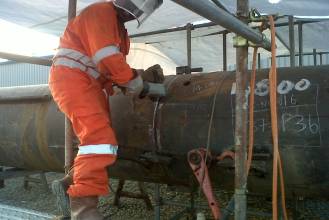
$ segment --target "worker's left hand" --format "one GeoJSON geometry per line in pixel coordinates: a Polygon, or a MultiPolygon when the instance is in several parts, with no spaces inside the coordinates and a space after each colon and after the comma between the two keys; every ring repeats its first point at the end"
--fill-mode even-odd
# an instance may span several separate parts
{"type": "Polygon", "coordinates": [[[109,96],[113,95],[114,93],[112,86],[112,81],[107,78],[105,77],[107,76],[101,75],[97,78],[97,80],[100,84],[103,90],[105,90],[106,94],[109,96]]]}
{"type": "Polygon", "coordinates": [[[144,82],[145,81],[155,83],[163,83],[164,81],[164,77],[163,70],[159,64],[156,64],[143,71],[138,71],[140,74],[144,82]]]}

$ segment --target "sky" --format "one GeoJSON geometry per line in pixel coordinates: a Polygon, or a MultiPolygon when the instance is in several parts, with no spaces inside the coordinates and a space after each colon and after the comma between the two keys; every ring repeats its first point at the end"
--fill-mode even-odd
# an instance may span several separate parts
{"type": "Polygon", "coordinates": [[[41,56],[50,55],[54,54],[55,50],[58,47],[59,37],[39,32],[23,27],[17,25],[0,19],[0,28],[1,32],[0,37],[0,51],[3,52],[13,53],[22,55],[33,56],[41,56]]]}

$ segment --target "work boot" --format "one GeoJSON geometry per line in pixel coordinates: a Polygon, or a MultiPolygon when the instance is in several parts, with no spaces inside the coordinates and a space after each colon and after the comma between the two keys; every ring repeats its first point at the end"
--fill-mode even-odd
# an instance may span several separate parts
{"type": "Polygon", "coordinates": [[[71,213],[71,220],[103,220],[103,216],[100,213],[97,208],[98,202],[98,197],[96,196],[87,196],[85,197],[70,197],[71,213]]]}
{"type": "Polygon", "coordinates": [[[70,172],[61,179],[53,181],[52,184],[52,191],[55,196],[56,196],[56,200],[58,208],[59,208],[62,215],[62,216],[58,217],[64,219],[71,216],[70,215],[70,206],[69,197],[67,193],[67,191],[70,185],[73,184],[73,170],[70,171],[70,172]]]}

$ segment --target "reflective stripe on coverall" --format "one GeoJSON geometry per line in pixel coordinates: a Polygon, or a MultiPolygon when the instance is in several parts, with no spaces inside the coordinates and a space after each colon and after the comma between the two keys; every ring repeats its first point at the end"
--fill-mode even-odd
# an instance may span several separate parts
{"type": "Polygon", "coordinates": [[[111,126],[108,98],[103,91],[103,86],[99,79],[100,76],[108,79],[112,82],[121,85],[134,81],[134,75],[131,69],[124,59],[129,50],[129,41],[126,30],[117,17],[117,13],[112,3],[108,2],[104,2],[91,5],[84,10],[75,18],[70,21],[60,41],[60,48],[54,59],[49,81],[49,86],[53,97],[62,112],[71,120],[74,131],[80,141],[79,152],[74,161],[74,169],[73,184],[69,187],[68,192],[71,197],[96,196],[108,194],[108,178],[106,167],[114,163],[116,159],[117,145],[115,134],[111,126]]]}

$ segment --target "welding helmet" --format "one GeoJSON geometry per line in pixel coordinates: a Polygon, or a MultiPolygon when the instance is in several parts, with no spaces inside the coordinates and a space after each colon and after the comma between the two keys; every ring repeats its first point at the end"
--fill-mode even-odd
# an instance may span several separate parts
{"type": "Polygon", "coordinates": [[[120,8],[125,11],[132,15],[138,22],[138,27],[159,7],[163,2],[163,0],[113,0],[113,4],[117,7],[120,8]]]}

